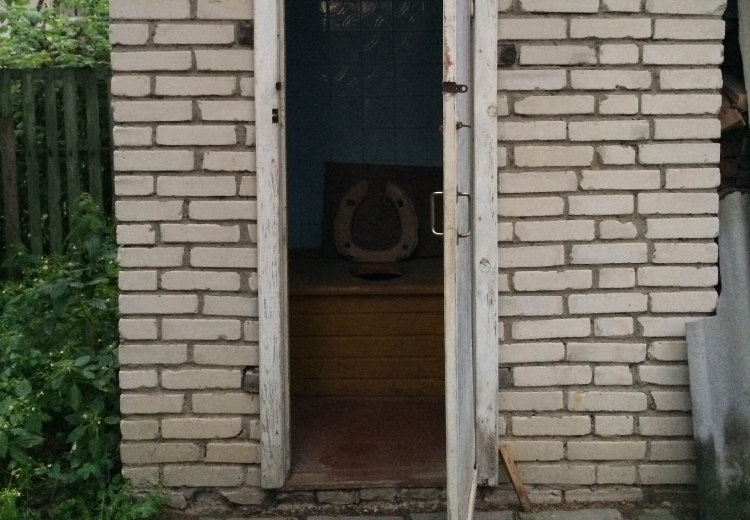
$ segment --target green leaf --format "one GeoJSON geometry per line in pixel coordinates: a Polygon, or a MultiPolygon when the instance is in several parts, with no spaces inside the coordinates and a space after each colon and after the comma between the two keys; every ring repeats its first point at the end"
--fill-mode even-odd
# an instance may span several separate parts
{"type": "Polygon", "coordinates": [[[8,450],[8,437],[6,433],[2,431],[0,431],[0,459],[2,459],[6,457],[8,450]]]}
{"type": "Polygon", "coordinates": [[[24,379],[16,386],[15,393],[17,396],[22,398],[28,396],[32,391],[32,387],[29,381],[24,379]]]}
{"type": "Polygon", "coordinates": [[[82,397],[80,389],[77,385],[73,384],[70,389],[70,405],[72,410],[78,412],[81,406],[81,399],[82,397]]]}

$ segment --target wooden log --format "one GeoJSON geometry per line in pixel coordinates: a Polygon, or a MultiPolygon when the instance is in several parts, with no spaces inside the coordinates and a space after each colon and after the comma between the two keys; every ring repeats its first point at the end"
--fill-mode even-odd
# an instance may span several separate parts
{"type": "Polygon", "coordinates": [[[63,217],[61,209],[61,181],[59,151],[58,119],[57,114],[57,94],[54,76],[49,76],[45,82],[45,132],[47,152],[47,176],[48,216],[50,239],[50,251],[55,254],[63,253],[63,230],[62,223],[63,217]]]}
{"type": "Polygon", "coordinates": [[[724,73],[723,78],[723,83],[724,81],[722,92],[729,100],[733,106],[742,112],[748,112],[748,100],[746,87],[741,80],[728,73],[724,73]]]}
{"type": "Polygon", "coordinates": [[[512,484],[518,498],[523,511],[528,512],[532,511],[531,503],[524,485],[521,478],[509,447],[508,445],[501,445],[499,451],[508,472],[512,484]]]}
{"type": "Polygon", "coordinates": [[[5,244],[7,248],[21,243],[20,209],[18,194],[15,137],[11,103],[11,88],[9,75],[0,71],[0,168],[2,172],[3,207],[5,244]]]}

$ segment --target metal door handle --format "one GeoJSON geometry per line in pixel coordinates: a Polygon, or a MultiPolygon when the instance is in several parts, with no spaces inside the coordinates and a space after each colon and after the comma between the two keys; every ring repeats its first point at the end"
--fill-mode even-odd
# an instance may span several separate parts
{"type": "Polygon", "coordinates": [[[459,199],[464,196],[467,200],[469,210],[468,227],[468,231],[465,233],[458,232],[458,238],[466,238],[471,237],[472,233],[473,211],[472,197],[470,193],[458,192],[457,197],[459,199]]]}
{"type": "Polygon", "coordinates": [[[430,207],[431,229],[432,233],[436,236],[442,237],[445,233],[437,231],[436,226],[436,200],[438,196],[443,196],[443,191],[437,191],[430,194],[430,207]]]}

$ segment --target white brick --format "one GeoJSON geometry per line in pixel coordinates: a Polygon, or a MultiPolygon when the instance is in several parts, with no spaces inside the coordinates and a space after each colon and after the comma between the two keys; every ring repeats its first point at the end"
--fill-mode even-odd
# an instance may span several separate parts
{"type": "Polygon", "coordinates": [[[564,456],[564,446],[562,442],[558,441],[512,441],[502,443],[508,446],[511,450],[516,461],[552,461],[561,460],[564,456]]]}
{"type": "Polygon", "coordinates": [[[192,125],[190,126],[157,126],[156,139],[157,144],[171,146],[184,146],[195,145],[200,146],[223,145],[233,145],[237,143],[236,129],[232,126],[207,126],[192,125]]]}
{"type": "Polygon", "coordinates": [[[659,140],[680,139],[717,139],[721,137],[721,128],[720,121],[714,118],[710,119],[701,118],[703,119],[656,119],[654,122],[655,125],[654,138],[659,140]]]}
{"type": "Polygon", "coordinates": [[[639,145],[639,156],[642,164],[715,164],[719,162],[720,158],[720,145],[717,143],[693,143],[689,144],[649,144],[639,145]]]}
{"type": "Polygon", "coordinates": [[[603,165],[630,165],[635,164],[636,154],[635,148],[629,146],[613,145],[597,146],[597,152],[603,165]]]}
{"type": "Polygon", "coordinates": [[[592,372],[590,367],[586,366],[528,366],[524,367],[514,367],[512,370],[515,387],[548,386],[558,386],[590,384],[592,380],[592,372]]]}
{"type": "Polygon", "coordinates": [[[523,18],[503,16],[498,18],[498,40],[533,40],[537,39],[552,40],[567,39],[567,23],[565,19],[559,18],[523,18]]]}
{"type": "Polygon", "coordinates": [[[236,487],[243,483],[244,475],[243,469],[240,465],[226,466],[221,466],[201,464],[190,466],[186,465],[172,466],[168,465],[164,467],[163,474],[163,482],[166,487],[207,487],[211,488],[220,487],[236,487]]]}
{"type": "Polygon", "coordinates": [[[590,485],[595,483],[595,465],[590,465],[534,464],[519,464],[519,471],[524,482],[530,484],[583,485],[590,485]]]}
{"type": "Polygon", "coordinates": [[[517,166],[532,167],[575,166],[589,166],[593,160],[593,147],[589,146],[518,146],[515,150],[515,162],[517,166]]]}
{"type": "Polygon", "coordinates": [[[198,389],[221,388],[239,388],[242,383],[242,372],[238,370],[201,368],[199,369],[165,370],[162,373],[162,386],[167,389],[198,389]]]}
{"type": "Polygon", "coordinates": [[[166,290],[204,290],[227,291],[238,291],[240,288],[240,277],[239,273],[225,272],[193,271],[166,271],[161,276],[161,287],[166,290]]]}
{"type": "Polygon", "coordinates": [[[156,370],[119,370],[119,388],[123,390],[129,390],[143,388],[155,388],[158,383],[158,376],[156,370]]]}
{"type": "Polygon", "coordinates": [[[152,247],[146,248],[128,247],[126,248],[120,248],[118,252],[118,260],[120,267],[174,267],[182,265],[184,251],[182,247],[152,247]]]}
{"type": "MultiPolygon", "coordinates": [[[[499,189],[500,193],[536,193],[555,192],[576,191],[578,184],[576,173],[568,171],[566,172],[536,172],[502,173],[499,176],[499,189]]],[[[501,197],[500,203],[502,206],[503,202],[501,197]]]]}
{"type": "Polygon", "coordinates": [[[113,141],[116,147],[141,146],[150,146],[152,141],[152,131],[150,127],[128,127],[116,126],[113,130],[113,141]]]}
{"type": "Polygon", "coordinates": [[[595,64],[597,61],[597,54],[595,48],[584,45],[522,45],[520,55],[519,63],[522,65],[564,65],[587,64],[595,64]]]}
{"type": "Polygon", "coordinates": [[[646,294],[630,293],[620,293],[608,292],[610,293],[592,294],[584,294],[572,295],[568,297],[568,304],[571,314],[596,314],[619,313],[630,313],[646,311],[648,306],[648,298],[646,294]]]}
{"type": "Polygon", "coordinates": [[[155,94],[162,96],[227,96],[231,95],[235,92],[236,84],[236,79],[230,76],[226,77],[217,76],[215,77],[198,77],[160,76],[156,78],[155,94]]]}
{"type": "Polygon", "coordinates": [[[584,343],[570,342],[567,346],[567,360],[574,362],[615,363],[629,364],[643,362],[646,358],[646,343],[584,343]]]}
{"type": "Polygon", "coordinates": [[[158,24],[155,31],[154,39],[154,43],[160,45],[196,45],[219,44],[232,44],[235,40],[234,26],[229,24],[158,24]]]}
{"type": "Polygon", "coordinates": [[[687,360],[687,346],[685,341],[654,341],[649,348],[649,354],[650,358],[660,361],[683,361],[687,360]]]}
{"type": "Polygon", "coordinates": [[[112,23],[110,26],[110,43],[113,45],[144,45],[147,43],[149,36],[149,28],[148,24],[120,24],[112,23]]]}
{"type": "Polygon", "coordinates": [[[640,51],[638,46],[634,44],[602,44],[599,48],[599,62],[602,64],[612,65],[613,64],[638,64],[640,57],[640,51]]]}
{"type": "Polygon", "coordinates": [[[118,353],[119,363],[122,365],[171,365],[187,363],[187,344],[181,344],[135,345],[127,344],[119,346],[118,353]]]}
{"type": "Polygon", "coordinates": [[[525,340],[574,337],[585,337],[590,335],[591,331],[591,324],[589,319],[585,318],[570,318],[568,319],[561,319],[529,321],[514,322],[512,326],[512,336],[514,339],[525,340]]]}
{"type": "Polygon", "coordinates": [[[644,214],[717,214],[718,210],[719,198],[717,193],[645,193],[638,195],[638,212],[644,214]]]}
{"type": "Polygon", "coordinates": [[[595,335],[601,337],[623,337],[632,335],[634,332],[633,318],[617,317],[615,318],[596,318],[594,321],[594,327],[595,335]]]}
{"type": "Polygon", "coordinates": [[[157,101],[117,101],[112,104],[114,121],[122,123],[127,122],[165,122],[188,121],[192,120],[192,104],[188,101],[172,101],[161,100],[157,101]]]}
{"type": "Polygon", "coordinates": [[[646,0],[646,11],[651,13],[670,14],[705,15],[723,15],[727,4],[727,0],[646,0]]]}
{"type": "Polygon", "coordinates": [[[125,415],[138,414],[178,414],[182,412],[185,400],[184,394],[150,394],[122,394],[120,397],[120,412],[125,415]]]}
{"type": "Polygon", "coordinates": [[[121,150],[114,153],[114,167],[115,171],[139,172],[148,172],[155,171],[162,172],[171,171],[175,172],[182,171],[188,171],[194,169],[194,155],[192,151],[188,150],[151,150],[123,151],[121,150]]]}
{"type": "Polygon", "coordinates": [[[165,319],[162,323],[162,336],[164,340],[236,340],[240,338],[240,322],[237,320],[223,319],[165,319]]]}
{"type": "Polygon", "coordinates": [[[230,438],[238,436],[242,429],[241,419],[237,418],[171,418],[162,420],[162,438],[197,439],[230,438]]]}
{"type": "Polygon", "coordinates": [[[553,246],[505,247],[499,255],[499,264],[501,268],[522,268],[549,267],[564,264],[564,247],[561,245],[553,246]]]}
{"type": "Polygon", "coordinates": [[[192,201],[189,205],[189,214],[191,219],[215,221],[216,220],[255,220],[257,216],[257,203],[254,201],[246,201],[229,200],[225,201],[192,201]]]}
{"type": "Polygon", "coordinates": [[[588,435],[591,431],[591,419],[587,416],[564,416],[560,417],[540,416],[533,417],[512,417],[512,427],[513,435],[518,436],[543,436],[547,435],[562,436],[575,436],[588,435]]]}
{"type": "Polygon", "coordinates": [[[565,351],[564,344],[559,342],[553,342],[549,343],[533,343],[501,344],[499,347],[499,362],[502,364],[533,363],[562,361],[565,357],[565,351]]]}
{"type": "Polygon", "coordinates": [[[693,40],[723,40],[725,33],[725,24],[723,20],[713,19],[664,19],[655,19],[654,39],[693,40]]]}
{"type": "Polygon", "coordinates": [[[681,417],[663,416],[661,417],[639,417],[639,423],[640,433],[645,436],[692,436],[693,432],[691,417],[681,417]]]}
{"type": "Polygon", "coordinates": [[[647,399],[646,394],[639,392],[594,391],[583,392],[581,391],[570,391],[568,397],[568,409],[572,411],[645,411],[647,408],[647,399]]]}
{"type": "Polygon", "coordinates": [[[570,22],[570,38],[649,38],[652,33],[650,18],[631,17],[595,18],[573,18],[570,22]]]}
{"type": "Polygon", "coordinates": [[[157,289],[157,272],[152,270],[144,271],[130,271],[120,270],[118,274],[118,288],[122,291],[152,291],[157,289]]]}
{"type": "Polygon", "coordinates": [[[721,94],[644,94],[641,99],[642,114],[672,114],[676,115],[689,114],[717,114],[721,105],[721,94]]]}
{"type": "Polygon", "coordinates": [[[182,219],[182,201],[128,201],[122,200],[116,202],[115,211],[118,220],[122,222],[155,221],[177,221],[182,219]]]}
{"type": "Polygon", "coordinates": [[[648,89],[652,83],[652,79],[651,72],[640,70],[573,70],[571,73],[571,84],[574,89],[595,90],[616,90],[620,89],[635,90],[641,90],[648,89]]]}
{"type": "Polygon", "coordinates": [[[602,436],[621,436],[632,435],[634,430],[634,420],[632,416],[595,416],[595,434],[602,436]]]}
{"type": "Polygon", "coordinates": [[[533,121],[529,122],[509,121],[502,121],[498,123],[498,139],[501,141],[562,140],[566,138],[567,130],[565,121],[533,121]]]}
{"type": "Polygon", "coordinates": [[[258,443],[239,442],[233,443],[208,443],[206,449],[206,462],[241,463],[247,464],[260,462],[260,451],[258,443]]]}
{"type": "Polygon", "coordinates": [[[129,97],[145,97],[151,92],[151,81],[148,76],[124,75],[113,75],[111,82],[111,92],[114,96],[129,97]]]}
{"type": "Polygon", "coordinates": [[[190,256],[190,265],[194,267],[249,268],[257,267],[257,249],[253,248],[238,248],[218,247],[214,248],[206,247],[198,247],[192,249],[190,256]]]}
{"type": "Polygon", "coordinates": [[[645,120],[625,120],[621,121],[591,121],[569,122],[570,135],[570,139],[574,141],[605,141],[610,140],[617,141],[640,140],[648,139],[650,134],[649,122],[645,120]]]}
{"type": "Polygon", "coordinates": [[[120,318],[118,326],[120,335],[123,339],[130,340],[143,340],[156,339],[158,334],[156,320],[154,319],[128,319],[120,318]]]}
{"type": "Polygon", "coordinates": [[[661,313],[687,313],[691,312],[704,313],[709,313],[715,311],[717,306],[718,296],[715,291],[681,291],[683,292],[657,293],[651,293],[650,297],[651,301],[650,307],[652,312],[661,313]]]}
{"type": "Polygon", "coordinates": [[[154,181],[152,176],[148,175],[116,175],[114,182],[115,194],[119,196],[127,196],[150,195],[154,193],[154,181]]]}
{"type": "Polygon", "coordinates": [[[698,239],[702,238],[709,239],[717,237],[719,230],[719,222],[718,218],[665,218],[663,219],[648,219],[646,237],[652,239],[698,239]]]}
{"type": "Polygon", "coordinates": [[[152,225],[147,224],[143,225],[117,225],[116,235],[117,243],[120,245],[155,244],[155,231],[152,225]]]}
{"type": "Polygon", "coordinates": [[[586,114],[593,113],[595,108],[595,97],[588,95],[574,95],[540,96],[529,96],[515,102],[514,109],[517,114],[532,115],[586,114]]]}
{"type": "Polygon", "coordinates": [[[605,12],[640,12],[642,8],[642,0],[603,0],[602,5],[605,12]]]}
{"type": "Polygon", "coordinates": [[[587,289],[592,287],[592,272],[588,270],[567,270],[563,271],[532,271],[518,272],[513,275],[513,283],[516,291],[563,291],[569,289],[587,289]]]}
{"type": "Polygon", "coordinates": [[[133,314],[189,314],[197,312],[198,308],[198,297],[194,295],[134,295],[124,294],[119,296],[119,310],[122,315],[133,314]]]}
{"type": "Polygon", "coordinates": [[[574,264],[620,264],[643,263],[647,262],[647,244],[643,243],[638,243],[616,244],[608,243],[606,244],[595,244],[573,245],[571,252],[571,262],[574,264]]]}
{"type": "Polygon", "coordinates": [[[722,45],[718,44],[683,44],[679,45],[671,44],[648,44],[643,46],[643,53],[642,62],[645,64],[668,65],[696,65],[700,64],[713,65],[721,65],[724,59],[724,49],[722,45]]]}
{"type": "Polygon", "coordinates": [[[254,103],[247,101],[198,101],[198,105],[201,114],[201,118],[206,121],[224,121],[251,122],[255,120],[254,103]]]}
{"type": "Polygon", "coordinates": [[[719,168],[680,168],[676,169],[667,169],[666,174],[666,189],[688,189],[711,188],[717,188],[720,184],[721,178],[719,168]]]}
{"type": "Polygon", "coordinates": [[[502,411],[548,411],[561,410],[563,407],[563,394],[561,391],[555,392],[529,392],[501,391],[498,395],[498,408],[502,411]]]}
{"type": "Polygon", "coordinates": [[[626,94],[623,95],[618,94],[614,95],[607,95],[599,101],[599,112],[603,115],[636,115],[639,111],[640,101],[638,96],[626,94]]]}
{"type": "Polygon", "coordinates": [[[203,314],[208,315],[241,316],[254,317],[258,317],[258,302],[257,298],[242,297],[236,296],[223,296],[205,295],[204,300],[203,314]]]}
{"type": "Polygon", "coordinates": [[[259,413],[259,401],[258,396],[245,393],[241,393],[221,392],[222,393],[194,393],[192,398],[193,404],[193,412],[198,413],[223,414],[255,414],[259,413]]]}
{"type": "Polygon", "coordinates": [[[211,344],[209,345],[195,345],[193,349],[193,358],[195,362],[199,364],[210,365],[237,366],[258,366],[258,347],[254,345],[223,345],[211,344]]]}
{"type": "Polygon", "coordinates": [[[568,444],[568,458],[572,460],[637,460],[645,458],[647,446],[646,441],[570,441],[568,444]]]}
{"type": "Polygon", "coordinates": [[[110,16],[113,20],[120,19],[181,19],[190,17],[190,0],[161,0],[157,3],[152,0],[112,0],[110,7],[110,16]]]}
{"type": "Polygon", "coordinates": [[[192,65],[192,57],[190,51],[173,51],[147,51],[111,52],[111,66],[113,71],[186,71],[190,69],[192,65]]]}
{"type": "Polygon", "coordinates": [[[197,67],[199,71],[252,71],[254,68],[254,56],[252,50],[235,49],[230,50],[224,49],[219,50],[198,50],[194,51],[196,58],[197,67]]]}
{"type": "Polygon", "coordinates": [[[625,366],[599,366],[594,368],[594,381],[596,385],[605,386],[629,386],[633,384],[633,378],[629,368],[625,366]]]}
{"type": "Polygon", "coordinates": [[[633,213],[635,208],[633,195],[589,195],[587,196],[572,196],[568,198],[570,215],[625,215],[633,213]]]}
{"type": "Polygon", "coordinates": [[[668,318],[646,317],[640,317],[638,320],[642,328],[644,337],[685,337],[685,327],[688,322],[697,321],[698,317],[674,317],[668,318]]]}
{"type": "Polygon", "coordinates": [[[659,189],[661,185],[661,176],[659,170],[623,170],[584,170],[582,173],[581,188],[585,190],[648,190],[659,189]]]}
{"type": "Polygon", "coordinates": [[[516,235],[520,240],[528,242],[549,241],[582,241],[593,240],[595,236],[595,225],[594,221],[584,220],[560,220],[556,221],[539,221],[531,222],[523,221],[516,223],[515,228],[516,235]]]}
{"type": "Polygon", "coordinates": [[[218,175],[204,176],[188,176],[182,175],[178,176],[166,175],[162,175],[157,178],[157,194],[163,196],[215,197],[224,196],[234,196],[237,192],[236,179],[232,176],[222,176],[218,175]]]}
{"type": "Polygon", "coordinates": [[[159,433],[159,422],[156,420],[122,420],[120,423],[120,429],[123,440],[151,440],[157,438],[159,433]]]}
{"type": "Polygon", "coordinates": [[[498,91],[519,91],[542,90],[560,90],[566,87],[567,79],[567,73],[563,70],[498,70],[498,91]]]}
{"type": "Polygon", "coordinates": [[[254,14],[253,7],[253,0],[198,0],[197,14],[198,18],[205,19],[251,20],[254,14]]]}
{"type": "Polygon", "coordinates": [[[638,230],[633,222],[622,222],[611,220],[599,222],[599,237],[603,239],[631,239],[636,238],[638,234],[638,230]]]}
{"type": "Polygon", "coordinates": [[[673,460],[677,461],[682,460],[693,460],[695,457],[695,443],[692,441],[669,440],[671,441],[651,441],[650,460],[663,460],[668,461],[673,460]]]}
{"type": "Polygon", "coordinates": [[[599,0],[521,0],[521,8],[523,11],[548,13],[552,12],[569,13],[590,13],[597,12],[599,8],[599,0]]]}
{"type": "Polygon", "coordinates": [[[240,233],[239,226],[226,226],[210,224],[163,224],[160,226],[162,241],[168,243],[172,242],[197,243],[238,242],[240,238],[240,233]]]}
{"type": "Polygon", "coordinates": [[[598,287],[603,288],[628,288],[635,287],[636,283],[636,274],[635,269],[629,268],[607,268],[599,270],[599,280],[598,287]]]}
{"type": "Polygon", "coordinates": [[[665,385],[687,386],[689,383],[688,371],[686,366],[643,365],[638,367],[638,372],[641,382],[646,384],[665,385]]]}
{"type": "Polygon", "coordinates": [[[686,287],[714,287],[718,282],[718,270],[715,266],[705,267],[688,267],[684,266],[676,267],[649,266],[638,268],[638,284],[642,286],[659,287],[663,286],[686,287]]]}
{"type": "Polygon", "coordinates": [[[504,296],[499,298],[499,310],[500,316],[545,316],[562,314],[563,302],[561,296],[504,296]]]}
{"type": "Polygon", "coordinates": [[[255,168],[255,156],[254,152],[237,152],[209,151],[204,154],[204,160],[203,165],[204,169],[212,171],[253,171],[255,168]]]}
{"type": "Polygon", "coordinates": [[[682,411],[689,412],[691,409],[691,400],[689,392],[679,392],[657,391],[653,391],[652,396],[656,405],[657,410],[672,411],[682,411]]]}
{"type": "Polygon", "coordinates": [[[660,71],[660,85],[663,90],[671,90],[718,89],[722,87],[723,81],[721,70],[717,68],[703,68],[701,69],[666,69],[660,71]]]}
{"type": "MultiPolygon", "coordinates": [[[[597,467],[597,484],[627,484],[631,485],[636,483],[636,468],[633,466],[628,466],[604,464],[597,467]]],[[[621,502],[634,501],[642,501],[642,490],[638,489],[616,489],[604,488],[591,490],[591,496],[573,495],[576,491],[581,492],[589,492],[589,490],[571,490],[566,495],[568,501],[585,501],[590,497],[592,501],[604,500],[604,496],[610,497],[614,494],[618,494],[622,493],[621,502]]]]}

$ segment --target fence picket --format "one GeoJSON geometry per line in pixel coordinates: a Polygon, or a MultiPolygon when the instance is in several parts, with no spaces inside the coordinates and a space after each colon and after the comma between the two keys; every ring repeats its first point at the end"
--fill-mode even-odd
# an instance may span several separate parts
{"type": "Polygon", "coordinates": [[[77,76],[74,70],[65,70],[63,76],[63,102],[66,156],[66,175],[67,207],[68,219],[72,224],[73,210],[81,193],[79,166],[79,155],[78,116],[77,89],[77,76]]]}
{"type": "Polygon", "coordinates": [[[103,192],[101,179],[102,171],[101,166],[100,119],[100,113],[97,78],[95,74],[87,74],[84,81],[87,129],[87,143],[89,186],[89,191],[96,202],[103,207],[103,192]]]}
{"type": "Polygon", "coordinates": [[[54,77],[50,76],[45,82],[45,133],[47,149],[47,160],[48,216],[50,239],[50,252],[55,253],[61,253],[63,249],[63,234],[61,205],[61,186],[59,152],[59,141],[57,109],[58,111],[56,84],[54,77]]]}
{"type": "Polygon", "coordinates": [[[14,126],[11,102],[11,93],[10,78],[8,74],[0,72],[0,151],[1,161],[3,198],[4,232],[5,242],[10,246],[21,243],[20,209],[18,196],[17,169],[14,126]]]}
{"type": "Polygon", "coordinates": [[[33,80],[31,75],[27,75],[22,78],[23,127],[26,164],[26,183],[28,200],[27,201],[29,217],[29,231],[32,254],[42,254],[43,250],[41,218],[41,204],[39,184],[39,167],[36,146],[36,111],[33,80]]]}

